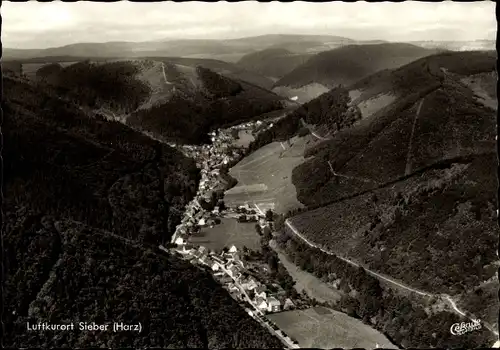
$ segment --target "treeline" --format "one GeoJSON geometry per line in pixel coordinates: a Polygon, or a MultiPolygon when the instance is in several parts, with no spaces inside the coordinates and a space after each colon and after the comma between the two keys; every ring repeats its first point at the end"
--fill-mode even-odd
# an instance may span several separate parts
{"type": "MultiPolygon", "coordinates": [[[[266,262],[270,270],[272,279],[276,280],[280,286],[284,289],[288,296],[288,297],[295,298],[297,297],[297,292],[294,286],[296,283],[285,267],[279,260],[278,254],[270,247],[269,242],[273,239],[271,226],[266,227],[263,229],[256,223],[256,229],[261,238],[260,240],[261,244],[261,250],[262,260],[266,262]]],[[[272,211],[270,215],[272,218],[272,211]]]]}
{"type": "Polygon", "coordinates": [[[208,134],[212,121],[204,115],[205,110],[204,101],[200,96],[192,99],[187,99],[180,95],[173,95],[169,101],[155,105],[148,109],[141,110],[134,113],[127,119],[127,123],[134,127],[138,127],[144,130],[150,131],[161,136],[165,139],[180,143],[197,144],[206,143],[210,140],[208,134]]]}
{"type": "Polygon", "coordinates": [[[116,112],[125,113],[130,113],[136,109],[149,97],[151,90],[149,86],[135,77],[139,72],[138,67],[131,62],[118,62],[102,63],[98,64],[87,61],[82,61],[60,69],[58,64],[50,64],[43,67],[37,73],[41,80],[51,85],[59,96],[64,96],[78,104],[88,106],[92,108],[97,108],[101,106],[105,106],[116,112]]]}
{"type": "Polygon", "coordinates": [[[22,63],[19,61],[1,61],[1,66],[3,74],[15,75],[22,76],[23,74],[23,70],[22,63]]]}
{"type": "Polygon", "coordinates": [[[281,348],[281,343],[247,314],[209,274],[173,256],[162,254],[159,250],[147,249],[131,244],[91,227],[65,220],[59,221],[49,217],[42,217],[30,223],[24,222],[30,233],[18,232],[25,239],[16,241],[14,236],[8,236],[6,242],[8,250],[7,258],[10,269],[16,263],[27,270],[15,275],[8,274],[7,285],[7,295],[15,297],[6,304],[4,343],[7,347],[35,347],[39,348],[66,347],[132,347],[191,348],[281,348]],[[75,323],[75,329],[67,331],[26,332],[26,323],[36,324],[43,321],[56,324],[75,323]],[[98,332],[80,331],[77,322],[84,322],[110,325],[108,331],[98,332]],[[126,324],[141,324],[142,332],[129,331],[112,332],[112,322],[122,322],[126,324]],[[23,298],[19,308],[17,293],[23,298]],[[30,236],[35,240],[23,246],[30,236]],[[45,232],[37,239],[36,231],[45,232]],[[24,287],[18,291],[14,287],[24,287]]]}
{"type": "Polygon", "coordinates": [[[247,153],[250,153],[269,143],[276,141],[284,141],[289,139],[301,132],[303,136],[305,132],[303,129],[305,123],[319,126],[324,124],[332,133],[350,126],[360,117],[359,110],[353,107],[349,107],[350,100],[348,92],[345,88],[339,86],[306,103],[302,105],[285,117],[274,123],[273,127],[261,133],[249,146],[247,153]]]}
{"type": "Polygon", "coordinates": [[[466,321],[450,311],[430,312],[421,304],[409,301],[408,297],[398,295],[389,289],[382,288],[378,280],[365,272],[362,268],[355,268],[335,256],[326,255],[318,249],[312,248],[291,237],[292,233],[283,232],[277,239],[278,244],[294,262],[304,270],[330,282],[337,281],[340,290],[344,292],[340,304],[341,310],[357,318],[390,336],[395,343],[403,347],[426,348],[430,347],[445,348],[452,348],[457,347],[466,348],[489,347],[494,341],[494,335],[484,328],[458,337],[453,335],[449,332],[449,328],[452,324],[466,321]]]}
{"type": "Polygon", "coordinates": [[[239,93],[243,91],[243,87],[235,81],[227,78],[210,70],[200,66],[196,67],[196,71],[203,83],[204,88],[205,88],[210,96],[217,99],[226,97],[235,96],[239,93]]]}

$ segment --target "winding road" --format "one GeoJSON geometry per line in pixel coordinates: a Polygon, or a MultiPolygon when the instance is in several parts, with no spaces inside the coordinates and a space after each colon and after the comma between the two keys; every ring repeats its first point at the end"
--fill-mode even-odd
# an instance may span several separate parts
{"type": "MultiPolygon", "coordinates": [[[[292,231],[292,232],[309,246],[318,249],[324,253],[330,255],[335,256],[345,262],[352,266],[357,267],[361,267],[361,265],[353,261],[343,257],[339,256],[335,253],[326,250],[313,243],[308,240],[292,225],[288,219],[284,222],[292,231]]],[[[430,297],[434,295],[409,287],[405,285],[390,278],[369,270],[363,267],[365,269],[366,273],[385,281],[398,287],[420,295],[430,297]]]]}
{"type": "MultiPolygon", "coordinates": [[[[439,298],[447,302],[453,311],[457,314],[470,320],[474,319],[465,312],[459,309],[456,304],[450,296],[445,294],[435,294],[429,293],[416,289],[383,275],[370,270],[353,261],[326,250],[308,240],[295,228],[291,222],[287,219],[285,223],[290,230],[298,237],[309,246],[318,249],[324,253],[330,255],[335,256],[345,262],[355,267],[363,267],[366,273],[379,279],[389,283],[397,287],[397,288],[412,292],[422,296],[439,298]]],[[[500,334],[489,324],[484,321],[481,321],[485,328],[486,328],[497,336],[500,334]]]]}

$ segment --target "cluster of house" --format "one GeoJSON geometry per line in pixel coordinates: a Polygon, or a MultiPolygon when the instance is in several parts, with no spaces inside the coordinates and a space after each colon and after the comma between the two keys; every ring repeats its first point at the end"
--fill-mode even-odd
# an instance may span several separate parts
{"type": "Polygon", "coordinates": [[[206,212],[200,205],[200,200],[211,200],[212,191],[216,189],[220,185],[219,168],[223,165],[231,161],[233,157],[239,156],[236,152],[230,153],[228,152],[231,140],[224,134],[218,136],[214,131],[210,134],[214,144],[198,146],[188,145],[183,146],[183,151],[186,156],[196,159],[197,167],[201,169],[201,178],[197,192],[194,198],[185,208],[185,214],[181,222],[177,227],[172,239],[174,241],[179,237],[183,237],[189,234],[196,225],[200,226],[211,225],[211,220],[215,220],[213,214],[219,214],[219,208],[215,207],[213,213],[206,212]]]}
{"type": "Polygon", "coordinates": [[[172,237],[172,244],[179,237],[185,237],[196,227],[214,224],[214,215],[219,215],[219,208],[215,207],[212,213],[206,212],[200,205],[199,201],[203,199],[209,201],[213,191],[221,186],[221,180],[219,176],[219,170],[223,165],[227,164],[240,156],[239,151],[232,147],[234,140],[231,134],[231,129],[249,129],[264,124],[260,121],[256,121],[234,126],[227,129],[223,129],[209,133],[213,144],[197,146],[193,145],[186,145],[182,146],[182,150],[185,155],[196,160],[197,167],[201,169],[201,178],[197,193],[192,201],[185,207],[185,214],[180,224],[177,226],[176,231],[172,237]]]}
{"type": "Polygon", "coordinates": [[[287,298],[284,290],[278,284],[273,284],[274,293],[272,292],[263,284],[251,276],[245,268],[245,265],[241,258],[240,254],[234,244],[230,249],[218,254],[209,250],[203,246],[196,248],[192,245],[185,243],[182,239],[178,239],[178,252],[198,261],[212,269],[214,275],[225,287],[234,298],[240,300],[246,300],[252,303],[254,307],[263,312],[273,313],[294,308],[295,306],[291,299],[287,298]]]}

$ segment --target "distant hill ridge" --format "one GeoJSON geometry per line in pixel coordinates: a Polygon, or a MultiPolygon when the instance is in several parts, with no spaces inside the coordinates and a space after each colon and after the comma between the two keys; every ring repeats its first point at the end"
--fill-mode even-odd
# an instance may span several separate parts
{"type": "Polygon", "coordinates": [[[254,71],[266,76],[274,78],[280,78],[287,74],[298,66],[306,62],[314,54],[310,53],[298,54],[283,48],[270,48],[267,49],[251,53],[244,56],[237,62],[237,64],[251,71],[254,71]]]}
{"type": "Polygon", "coordinates": [[[301,50],[322,50],[325,44],[333,43],[336,45],[354,42],[350,39],[336,36],[322,35],[284,35],[276,34],[234,39],[213,40],[197,39],[174,39],[137,42],[79,43],[43,49],[19,49],[3,48],[3,60],[26,59],[38,57],[59,56],[66,56],[110,58],[116,57],[123,58],[133,58],[151,56],[172,56],[183,57],[216,58],[234,62],[246,54],[273,46],[279,48],[282,44],[284,48],[292,46],[301,50]]]}
{"type": "Polygon", "coordinates": [[[435,51],[409,44],[397,43],[382,43],[384,44],[360,45],[350,45],[318,54],[275,83],[275,86],[286,85],[294,87],[302,86],[312,82],[317,82],[329,87],[332,87],[340,84],[346,86],[351,84],[362,78],[374,73],[379,70],[397,68],[417,59],[435,53],[435,51]]]}
{"type": "MultiPolygon", "coordinates": [[[[275,88],[281,87],[294,88],[302,88],[312,84],[320,84],[327,88],[332,88],[338,85],[348,86],[363,78],[382,70],[397,68],[423,57],[431,55],[441,51],[437,49],[426,49],[415,45],[400,43],[383,43],[381,44],[357,45],[350,45],[319,53],[312,57],[304,63],[300,65],[277,81],[274,85],[275,88]]],[[[311,95],[313,98],[318,96],[311,95]]]]}

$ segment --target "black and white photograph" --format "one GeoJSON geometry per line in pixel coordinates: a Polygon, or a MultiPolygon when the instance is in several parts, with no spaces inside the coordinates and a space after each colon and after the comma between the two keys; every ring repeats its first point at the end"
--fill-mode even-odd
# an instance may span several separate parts
{"type": "Polygon", "coordinates": [[[3,346],[10,348],[326,349],[499,348],[499,241],[498,206],[496,2],[489,1],[463,2],[287,2],[91,2],[1,2],[2,79],[2,244],[3,346]]]}

